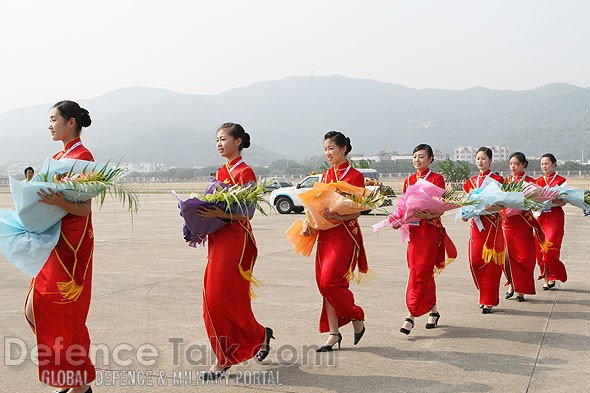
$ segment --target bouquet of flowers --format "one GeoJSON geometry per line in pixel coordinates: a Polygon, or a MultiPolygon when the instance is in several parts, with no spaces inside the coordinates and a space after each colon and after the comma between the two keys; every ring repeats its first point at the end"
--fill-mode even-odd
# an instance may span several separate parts
{"type": "Polygon", "coordinates": [[[516,183],[506,182],[502,185],[502,190],[506,192],[522,192],[524,199],[524,209],[510,208],[505,209],[501,214],[507,217],[512,215],[519,214],[524,210],[537,210],[542,209],[544,205],[557,197],[559,193],[549,187],[542,187],[536,184],[524,182],[524,179],[516,183]]]}
{"type": "Polygon", "coordinates": [[[198,208],[206,208],[215,206],[219,206],[225,211],[231,214],[238,214],[249,217],[254,215],[255,209],[266,215],[261,203],[268,203],[263,197],[265,190],[265,185],[258,185],[253,182],[243,185],[238,185],[230,186],[226,183],[213,179],[203,194],[192,194],[189,199],[183,200],[176,192],[172,191],[172,194],[177,198],[180,214],[184,219],[183,235],[189,246],[196,247],[205,243],[207,239],[207,235],[216,231],[222,228],[230,221],[217,218],[204,219],[198,212],[198,208]]]}
{"type": "MultiPolygon", "coordinates": [[[[552,199],[559,199],[563,200],[563,201],[581,209],[590,210],[590,191],[586,190],[571,188],[565,183],[559,186],[553,187],[550,189],[558,194],[552,199]]],[[[545,204],[544,208],[545,207],[552,207],[558,205],[550,204],[550,201],[545,204]]]]}
{"type": "MultiPolygon", "coordinates": [[[[323,212],[327,209],[331,212],[341,215],[347,215],[357,213],[366,210],[371,210],[376,209],[383,204],[385,197],[379,190],[372,191],[361,187],[357,187],[344,182],[323,183],[318,182],[314,184],[312,189],[299,195],[304,205],[305,209],[306,219],[314,230],[323,230],[332,228],[340,224],[339,222],[330,221],[323,216],[323,212]]],[[[287,238],[293,245],[296,253],[308,256],[310,255],[317,238],[317,231],[314,235],[307,237],[301,235],[303,220],[296,220],[285,232],[287,238]]]]}
{"type": "Polygon", "coordinates": [[[403,240],[407,240],[408,232],[408,225],[419,220],[415,216],[416,211],[427,211],[433,214],[441,213],[458,208],[469,202],[461,197],[457,197],[455,193],[439,187],[434,184],[423,179],[419,179],[414,185],[409,186],[404,194],[398,199],[397,208],[387,219],[381,221],[373,226],[373,231],[375,232],[389,226],[394,228],[403,230],[402,235],[403,240]]]}
{"type": "MultiPolygon", "coordinates": [[[[463,219],[476,218],[476,222],[478,216],[497,213],[497,211],[489,211],[488,207],[493,205],[503,209],[508,208],[512,209],[525,210],[525,197],[522,188],[522,184],[518,189],[511,183],[510,185],[502,184],[492,179],[487,184],[479,188],[472,190],[467,199],[473,202],[471,205],[461,207],[459,214],[463,219]]],[[[478,226],[480,230],[484,228],[480,220],[478,226]]]]}
{"type": "Polygon", "coordinates": [[[122,200],[132,213],[137,212],[138,204],[137,194],[130,185],[122,182],[122,178],[126,175],[127,171],[110,164],[68,159],[57,160],[47,159],[38,174],[29,182],[19,181],[10,177],[11,194],[16,210],[0,209],[0,250],[11,263],[30,276],[34,276],[40,271],[59,239],[62,219],[67,213],[57,206],[40,203],[37,193],[41,190],[50,189],[62,193],[67,200],[73,202],[83,202],[98,196],[100,204],[103,205],[107,192],[122,200]]]}

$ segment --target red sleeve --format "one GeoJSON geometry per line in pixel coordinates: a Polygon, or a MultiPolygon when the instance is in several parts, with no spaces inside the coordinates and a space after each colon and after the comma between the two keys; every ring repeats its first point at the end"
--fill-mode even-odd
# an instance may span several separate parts
{"type": "Polygon", "coordinates": [[[445,184],[444,177],[441,175],[437,173],[432,173],[432,175],[427,179],[432,181],[431,182],[439,187],[444,189],[445,188],[445,184]],[[432,180],[430,178],[431,177],[433,177],[432,180]]]}
{"type": "Polygon", "coordinates": [[[346,180],[349,184],[354,186],[361,187],[365,188],[365,182],[364,175],[358,171],[356,170],[351,170],[350,173],[349,179],[346,180]]]}
{"type": "Polygon", "coordinates": [[[468,193],[474,188],[473,182],[473,178],[469,178],[465,183],[463,186],[463,190],[468,193]]]}
{"type": "Polygon", "coordinates": [[[491,178],[492,178],[500,183],[504,183],[504,179],[501,175],[493,173],[492,175],[491,173],[491,178]]]}
{"type": "Polygon", "coordinates": [[[566,178],[558,175],[556,178],[557,184],[557,185],[561,185],[566,182],[566,178]]]}
{"type": "Polygon", "coordinates": [[[402,193],[405,193],[409,185],[409,177],[405,179],[403,185],[402,193]]]}
{"type": "Polygon", "coordinates": [[[82,146],[79,146],[79,147],[70,153],[66,158],[70,158],[88,161],[94,161],[94,159],[92,153],[87,149],[82,146]]]}
{"type": "Polygon", "coordinates": [[[251,182],[256,182],[256,176],[253,170],[248,166],[244,166],[239,172],[237,178],[236,176],[236,181],[240,184],[242,185],[251,182]]]}

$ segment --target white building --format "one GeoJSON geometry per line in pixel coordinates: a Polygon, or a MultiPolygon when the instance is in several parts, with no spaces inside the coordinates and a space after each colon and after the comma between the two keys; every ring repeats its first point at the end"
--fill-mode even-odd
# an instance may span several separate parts
{"type": "Polygon", "coordinates": [[[128,162],[124,162],[120,164],[120,168],[121,167],[128,170],[132,172],[141,173],[161,172],[170,169],[164,163],[142,162],[138,163],[128,162]]]}
{"type": "MultiPolygon", "coordinates": [[[[475,156],[479,147],[465,146],[460,146],[455,148],[454,153],[454,161],[464,161],[472,163],[475,163],[475,156]]],[[[508,161],[510,153],[508,147],[502,146],[487,146],[492,150],[493,154],[493,159],[496,161],[508,161]]]]}

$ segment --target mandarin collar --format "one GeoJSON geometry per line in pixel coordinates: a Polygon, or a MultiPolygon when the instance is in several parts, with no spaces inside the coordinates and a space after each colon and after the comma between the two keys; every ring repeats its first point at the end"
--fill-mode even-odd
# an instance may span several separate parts
{"type": "Polygon", "coordinates": [[[237,157],[228,163],[229,167],[230,166],[234,165],[242,159],[241,155],[237,157]]]}
{"type": "Polygon", "coordinates": [[[69,149],[75,144],[81,141],[81,138],[79,137],[77,137],[67,143],[65,146],[63,151],[65,152],[69,149]]]}
{"type": "Polygon", "coordinates": [[[418,170],[417,169],[416,175],[418,178],[422,178],[426,176],[430,171],[430,170],[428,167],[427,169],[422,172],[421,172],[418,170]]]}
{"type": "Polygon", "coordinates": [[[347,160],[345,162],[339,165],[334,165],[334,168],[338,171],[346,169],[350,164],[347,160]]]}

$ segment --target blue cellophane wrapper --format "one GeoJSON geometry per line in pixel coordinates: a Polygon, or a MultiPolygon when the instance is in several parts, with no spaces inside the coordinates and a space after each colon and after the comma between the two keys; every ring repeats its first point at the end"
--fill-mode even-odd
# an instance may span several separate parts
{"type": "Polygon", "coordinates": [[[0,209],[0,250],[8,261],[30,276],[35,276],[40,271],[59,239],[61,226],[61,220],[67,213],[57,206],[40,203],[37,193],[42,189],[49,189],[62,192],[67,200],[74,202],[83,202],[96,196],[102,192],[106,186],[85,184],[83,192],[79,187],[72,188],[73,185],[41,181],[44,174],[52,178],[54,174],[70,172],[81,173],[85,168],[87,173],[93,169],[99,170],[106,166],[112,169],[112,165],[80,160],[64,159],[60,161],[48,158],[34,178],[30,182],[20,181],[10,177],[11,194],[16,210],[0,209]]]}
{"type": "Polygon", "coordinates": [[[478,228],[483,229],[483,226],[479,220],[479,216],[484,215],[494,214],[494,212],[490,212],[485,209],[489,206],[496,205],[505,208],[524,210],[524,192],[505,192],[501,190],[501,184],[492,179],[488,183],[479,188],[472,190],[468,198],[471,201],[476,201],[473,205],[463,206],[457,214],[458,217],[465,219],[475,218],[478,228]]]}
{"type": "Polygon", "coordinates": [[[552,187],[552,189],[559,191],[559,199],[562,199],[563,201],[581,209],[590,210],[590,206],[584,202],[584,198],[586,191],[582,189],[573,189],[568,186],[564,182],[564,184],[560,186],[552,187]]]}
{"type": "MultiPolygon", "coordinates": [[[[183,229],[183,235],[185,240],[189,242],[189,245],[195,246],[202,245],[206,242],[208,234],[215,232],[227,225],[231,221],[217,218],[211,218],[205,219],[196,211],[201,207],[209,207],[218,206],[225,211],[227,206],[225,203],[216,203],[204,201],[196,197],[183,200],[176,192],[172,191],[173,195],[177,198],[180,211],[180,215],[184,218],[185,223],[183,229]]],[[[243,205],[234,205],[231,209],[232,213],[253,217],[255,210],[255,206],[248,204],[243,205]]],[[[204,194],[212,194],[219,188],[229,188],[229,185],[215,179],[210,182],[204,194]]]]}
{"type": "Polygon", "coordinates": [[[45,263],[59,239],[61,227],[61,219],[56,223],[43,232],[39,234],[29,231],[24,228],[16,212],[8,209],[0,209],[0,250],[11,263],[26,274],[33,277],[37,275],[45,263]]]}

